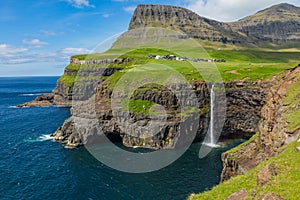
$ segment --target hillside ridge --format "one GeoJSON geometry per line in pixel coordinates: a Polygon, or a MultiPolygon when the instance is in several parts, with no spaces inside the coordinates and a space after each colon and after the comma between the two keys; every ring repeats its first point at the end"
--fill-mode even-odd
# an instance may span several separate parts
{"type": "Polygon", "coordinates": [[[148,4],[150,5],[144,4],[138,5],[134,13],[129,26],[129,30],[146,27],[163,27],[182,31],[192,38],[226,43],[241,44],[258,44],[268,42],[277,44],[293,42],[295,41],[300,42],[300,8],[290,4],[282,3],[262,10],[254,14],[234,22],[227,23],[214,20],[203,17],[188,9],[175,6],[148,4]]]}

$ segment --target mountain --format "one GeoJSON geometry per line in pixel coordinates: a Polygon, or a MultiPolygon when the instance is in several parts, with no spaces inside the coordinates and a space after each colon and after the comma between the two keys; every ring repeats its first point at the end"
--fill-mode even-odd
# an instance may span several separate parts
{"type": "Polygon", "coordinates": [[[300,40],[300,8],[286,3],[276,5],[258,12],[255,14],[242,19],[236,22],[230,24],[232,29],[243,33],[250,37],[254,40],[263,40],[273,42],[279,42],[291,40],[300,40]]]}
{"type": "Polygon", "coordinates": [[[161,27],[168,28],[181,31],[193,38],[205,40],[236,43],[241,43],[246,42],[247,38],[240,34],[235,33],[228,24],[221,22],[202,17],[191,11],[187,9],[179,7],[174,6],[158,5],[138,5],[131,20],[129,27],[129,30],[146,27],[161,27]]]}
{"type": "Polygon", "coordinates": [[[187,9],[175,6],[155,5],[139,5],[135,11],[129,26],[129,30],[145,27],[163,27],[181,31],[193,38],[204,40],[215,41],[226,43],[241,44],[259,44],[267,42],[278,44],[286,43],[295,41],[300,42],[300,8],[286,3],[282,3],[271,7],[258,12],[252,15],[235,22],[227,23],[217,21],[202,17],[187,9]]]}

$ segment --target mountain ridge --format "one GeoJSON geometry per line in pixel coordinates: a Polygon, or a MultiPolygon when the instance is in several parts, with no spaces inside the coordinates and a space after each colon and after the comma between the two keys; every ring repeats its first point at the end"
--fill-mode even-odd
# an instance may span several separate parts
{"type": "Polygon", "coordinates": [[[300,8],[291,4],[281,3],[262,10],[254,14],[234,22],[222,22],[203,17],[190,10],[176,6],[148,4],[142,4],[138,5],[134,13],[129,26],[129,30],[147,27],[163,27],[181,31],[185,33],[190,37],[203,40],[215,41],[219,42],[237,44],[255,44],[255,45],[267,42],[277,44],[292,42],[296,41],[300,43],[300,8]]]}

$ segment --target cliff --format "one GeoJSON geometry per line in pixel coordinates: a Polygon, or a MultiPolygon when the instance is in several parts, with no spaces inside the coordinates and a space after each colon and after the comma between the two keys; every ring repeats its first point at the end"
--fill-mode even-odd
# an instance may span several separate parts
{"type": "Polygon", "coordinates": [[[262,120],[260,121],[258,133],[248,141],[222,155],[224,167],[222,175],[222,183],[216,186],[212,190],[199,194],[192,194],[189,199],[279,199],[300,199],[300,190],[298,186],[300,175],[299,171],[300,161],[300,126],[299,121],[300,69],[300,65],[295,68],[274,77],[270,83],[265,105],[262,110],[262,120]]]}
{"type": "MultiPolygon", "coordinates": [[[[282,146],[296,140],[300,133],[300,129],[299,122],[296,118],[290,119],[290,110],[293,109],[294,116],[297,113],[299,102],[291,103],[297,99],[292,99],[291,102],[286,101],[289,92],[294,92],[289,90],[294,84],[298,85],[300,81],[300,65],[283,76],[279,75],[273,78],[269,87],[268,85],[269,90],[266,103],[262,110],[262,120],[259,126],[257,135],[251,140],[237,148],[223,154],[222,159],[224,164],[224,168],[222,174],[222,181],[227,180],[234,176],[246,173],[260,163],[267,160],[272,156],[278,155],[282,146]],[[290,128],[290,123],[296,123],[294,127],[290,128]]],[[[296,93],[295,97],[300,94],[296,93]]]]}
{"type": "MultiPolygon", "coordinates": [[[[125,133],[126,127],[121,126],[116,122],[121,119],[125,120],[127,118],[122,115],[122,108],[120,108],[117,114],[113,115],[110,104],[110,100],[112,92],[108,89],[107,85],[100,84],[97,88],[96,98],[88,102],[76,113],[59,128],[54,135],[56,140],[66,142],[70,146],[80,146],[85,143],[85,139],[81,138],[79,132],[70,130],[74,128],[74,118],[82,120],[87,120],[90,112],[91,102],[97,102],[96,108],[97,118],[102,129],[101,132],[110,138],[118,138],[125,146],[130,147],[136,146],[154,149],[166,149],[175,147],[179,138],[178,131],[181,123],[180,118],[180,112],[174,106],[175,97],[169,93],[167,89],[160,88],[159,92],[153,89],[158,86],[149,86],[149,88],[142,88],[136,92],[134,98],[138,100],[153,102],[164,106],[169,114],[167,122],[160,132],[154,136],[146,138],[140,137],[134,137],[125,133]]],[[[262,83],[252,82],[230,82],[225,85],[227,92],[227,112],[225,125],[220,138],[240,138],[253,135],[257,130],[257,125],[261,117],[260,111],[265,101],[265,94],[260,88],[262,83]]],[[[199,121],[199,128],[196,130],[197,134],[195,141],[202,141],[208,129],[209,117],[209,111],[208,107],[209,99],[209,91],[206,86],[205,82],[198,82],[193,85],[195,89],[198,99],[200,116],[199,121]]],[[[138,135],[147,134],[147,127],[150,117],[142,113],[131,112],[131,119],[130,123],[133,129],[139,130],[138,135]]],[[[153,119],[152,121],[160,122],[161,118],[153,119]]],[[[85,133],[83,137],[88,137],[90,133],[85,133]]],[[[179,92],[182,86],[176,86],[179,92]]],[[[94,129],[100,125],[96,123],[94,129]]]]}

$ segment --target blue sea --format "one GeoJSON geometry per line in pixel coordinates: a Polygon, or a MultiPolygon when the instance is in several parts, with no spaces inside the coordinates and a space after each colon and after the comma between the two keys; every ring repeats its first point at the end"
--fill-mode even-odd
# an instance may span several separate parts
{"type": "Polygon", "coordinates": [[[70,149],[64,148],[63,144],[53,142],[50,136],[70,115],[69,108],[55,107],[31,108],[15,108],[16,105],[33,100],[38,94],[49,92],[55,87],[58,77],[19,77],[17,78],[0,78],[0,199],[102,199],[142,199],[146,200],[151,199],[186,199],[189,194],[208,190],[219,183],[222,166],[220,157],[222,152],[232,147],[234,144],[221,148],[216,149],[203,159],[198,158],[200,144],[193,144],[181,158],[169,166],[156,172],[141,174],[132,174],[120,172],[105,166],[90,155],[86,148],[70,149]]]}

